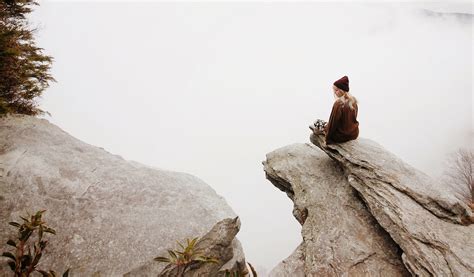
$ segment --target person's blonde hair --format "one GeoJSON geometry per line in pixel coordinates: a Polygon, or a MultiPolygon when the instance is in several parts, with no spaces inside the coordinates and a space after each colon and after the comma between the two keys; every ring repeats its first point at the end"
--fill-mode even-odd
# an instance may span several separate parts
{"type": "Polygon", "coordinates": [[[340,101],[345,104],[346,103],[348,103],[350,108],[353,109],[354,109],[354,104],[357,104],[358,102],[356,98],[351,94],[347,91],[342,90],[338,88],[336,88],[344,94],[340,96],[339,98],[335,92],[334,95],[336,99],[336,101],[340,101]]]}

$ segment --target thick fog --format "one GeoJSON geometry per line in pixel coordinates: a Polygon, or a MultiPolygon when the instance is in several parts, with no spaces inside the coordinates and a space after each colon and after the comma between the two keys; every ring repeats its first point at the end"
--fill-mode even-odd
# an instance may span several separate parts
{"type": "Polygon", "coordinates": [[[66,3],[42,1],[31,18],[39,28],[36,41],[55,59],[52,72],[57,81],[44,94],[39,106],[52,114],[47,119],[75,137],[125,158],[160,168],[191,173],[204,180],[225,198],[241,219],[242,227],[237,236],[242,243],[248,261],[262,271],[269,270],[293,252],[302,239],[300,234],[301,226],[292,216],[292,201],[265,179],[262,163],[266,153],[289,144],[309,142],[309,125],[317,118],[328,119],[333,100],[332,83],[344,75],[349,77],[350,91],[359,101],[360,136],[375,140],[410,164],[434,176],[442,175],[447,154],[461,147],[473,146],[472,84],[472,15],[436,14],[423,11],[472,13],[470,3],[437,5],[433,4],[293,3],[212,3],[130,3],[109,2],[66,3]]]}

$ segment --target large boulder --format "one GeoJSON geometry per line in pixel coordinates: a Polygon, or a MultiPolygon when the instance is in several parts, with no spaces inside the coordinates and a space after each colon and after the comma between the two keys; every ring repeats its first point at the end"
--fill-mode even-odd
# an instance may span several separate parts
{"type": "MultiPolygon", "coordinates": [[[[16,229],[6,223],[17,220],[28,211],[47,210],[43,217],[51,228],[56,229],[58,235],[50,236],[50,243],[41,261],[41,268],[62,272],[68,267],[72,268],[72,275],[81,276],[99,275],[104,276],[115,276],[122,275],[149,262],[169,248],[175,248],[176,241],[204,235],[219,221],[237,216],[222,197],[201,180],[189,174],[152,168],[135,162],[128,161],[101,148],[90,145],[71,136],[46,120],[28,116],[10,116],[0,119],[0,238],[2,251],[12,250],[5,242],[16,235],[16,229]]],[[[232,237],[232,261],[241,263],[244,259],[242,248],[236,238],[232,237]]],[[[10,272],[4,257],[0,259],[0,276],[10,272]]]]}
{"type": "Polygon", "coordinates": [[[390,235],[403,251],[402,258],[406,268],[415,276],[474,276],[474,224],[472,224],[472,211],[468,206],[454,196],[448,186],[444,186],[436,180],[408,165],[378,144],[370,140],[362,138],[344,143],[325,145],[324,136],[312,134],[310,140],[341,166],[351,186],[358,191],[367,208],[377,221],[390,235]]]}
{"type": "Polygon", "coordinates": [[[338,164],[314,145],[308,143],[290,145],[276,150],[266,155],[266,159],[263,163],[266,176],[275,186],[287,194],[294,203],[293,215],[302,225],[302,235],[303,241],[291,256],[286,259],[270,272],[270,276],[400,276],[409,275],[402,262],[397,244],[393,241],[388,233],[380,226],[360,199],[356,190],[351,187],[338,164]]]}

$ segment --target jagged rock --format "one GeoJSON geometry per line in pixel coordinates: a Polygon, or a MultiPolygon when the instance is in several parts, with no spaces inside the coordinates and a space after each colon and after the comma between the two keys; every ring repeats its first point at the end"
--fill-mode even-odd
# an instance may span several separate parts
{"type": "MultiPolygon", "coordinates": [[[[204,235],[219,221],[226,218],[235,218],[236,215],[223,198],[201,180],[189,174],[155,169],[138,163],[125,160],[121,157],[76,139],[46,120],[28,116],[9,116],[0,120],[0,238],[2,251],[12,250],[6,243],[7,239],[14,238],[16,229],[9,225],[8,221],[17,221],[27,211],[32,212],[46,208],[44,217],[49,226],[56,229],[58,235],[50,236],[50,243],[41,261],[41,268],[51,269],[62,272],[68,267],[72,268],[71,275],[82,276],[116,276],[121,275],[148,262],[168,248],[174,248],[177,240],[204,235]]],[[[242,261],[244,257],[239,241],[233,238],[234,261],[242,261]]],[[[0,276],[10,273],[4,257],[0,259],[0,276]]]]}
{"type": "Polygon", "coordinates": [[[286,193],[294,203],[293,214],[302,225],[302,232],[303,241],[296,251],[287,259],[276,267],[269,276],[285,276],[285,273],[294,271],[301,272],[300,268],[304,267],[304,272],[293,276],[402,276],[409,275],[402,263],[398,247],[384,230],[378,224],[359,198],[356,191],[350,186],[337,164],[314,145],[308,144],[295,144],[278,149],[266,155],[266,159],[263,163],[266,176],[275,186],[286,193]]]}
{"type": "Polygon", "coordinates": [[[344,143],[331,145],[326,145],[323,136],[312,134],[310,140],[341,165],[352,187],[356,189],[372,214],[380,225],[386,230],[403,251],[402,257],[407,269],[415,276],[474,276],[474,225],[468,225],[472,216],[472,211],[462,202],[455,197],[447,187],[443,187],[440,183],[405,163],[394,155],[373,141],[362,138],[344,143]]]}
{"type": "MultiPolygon", "coordinates": [[[[195,266],[186,271],[184,276],[225,276],[225,270],[237,272],[244,272],[246,268],[245,260],[241,259],[229,264],[226,263],[234,258],[234,251],[233,247],[237,246],[239,249],[239,241],[234,239],[240,228],[240,221],[238,217],[234,218],[235,219],[229,218],[225,219],[215,224],[211,230],[201,238],[201,242],[197,245],[204,250],[202,255],[217,258],[220,263],[208,263],[195,266]]],[[[130,277],[135,276],[160,276],[173,277],[178,275],[177,269],[167,272],[169,273],[162,273],[162,269],[167,265],[154,261],[150,261],[150,262],[136,269],[125,275],[130,277]]],[[[159,256],[168,256],[167,252],[163,251],[159,256]]],[[[176,249],[177,247],[172,248],[176,249]]]]}
{"type": "Polygon", "coordinates": [[[304,243],[301,243],[295,250],[291,255],[281,262],[274,268],[270,272],[267,276],[276,277],[286,277],[290,276],[295,277],[305,277],[304,268],[304,259],[305,261],[304,252],[304,243]]]}

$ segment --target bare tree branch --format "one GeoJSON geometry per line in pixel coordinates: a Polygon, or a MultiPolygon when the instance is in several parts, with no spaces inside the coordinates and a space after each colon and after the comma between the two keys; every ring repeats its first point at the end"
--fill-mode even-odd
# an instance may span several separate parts
{"type": "Polygon", "coordinates": [[[461,149],[450,155],[448,161],[448,167],[445,173],[444,178],[448,184],[452,187],[454,191],[460,199],[464,201],[468,204],[472,206],[474,202],[474,153],[472,149],[461,149]]]}

